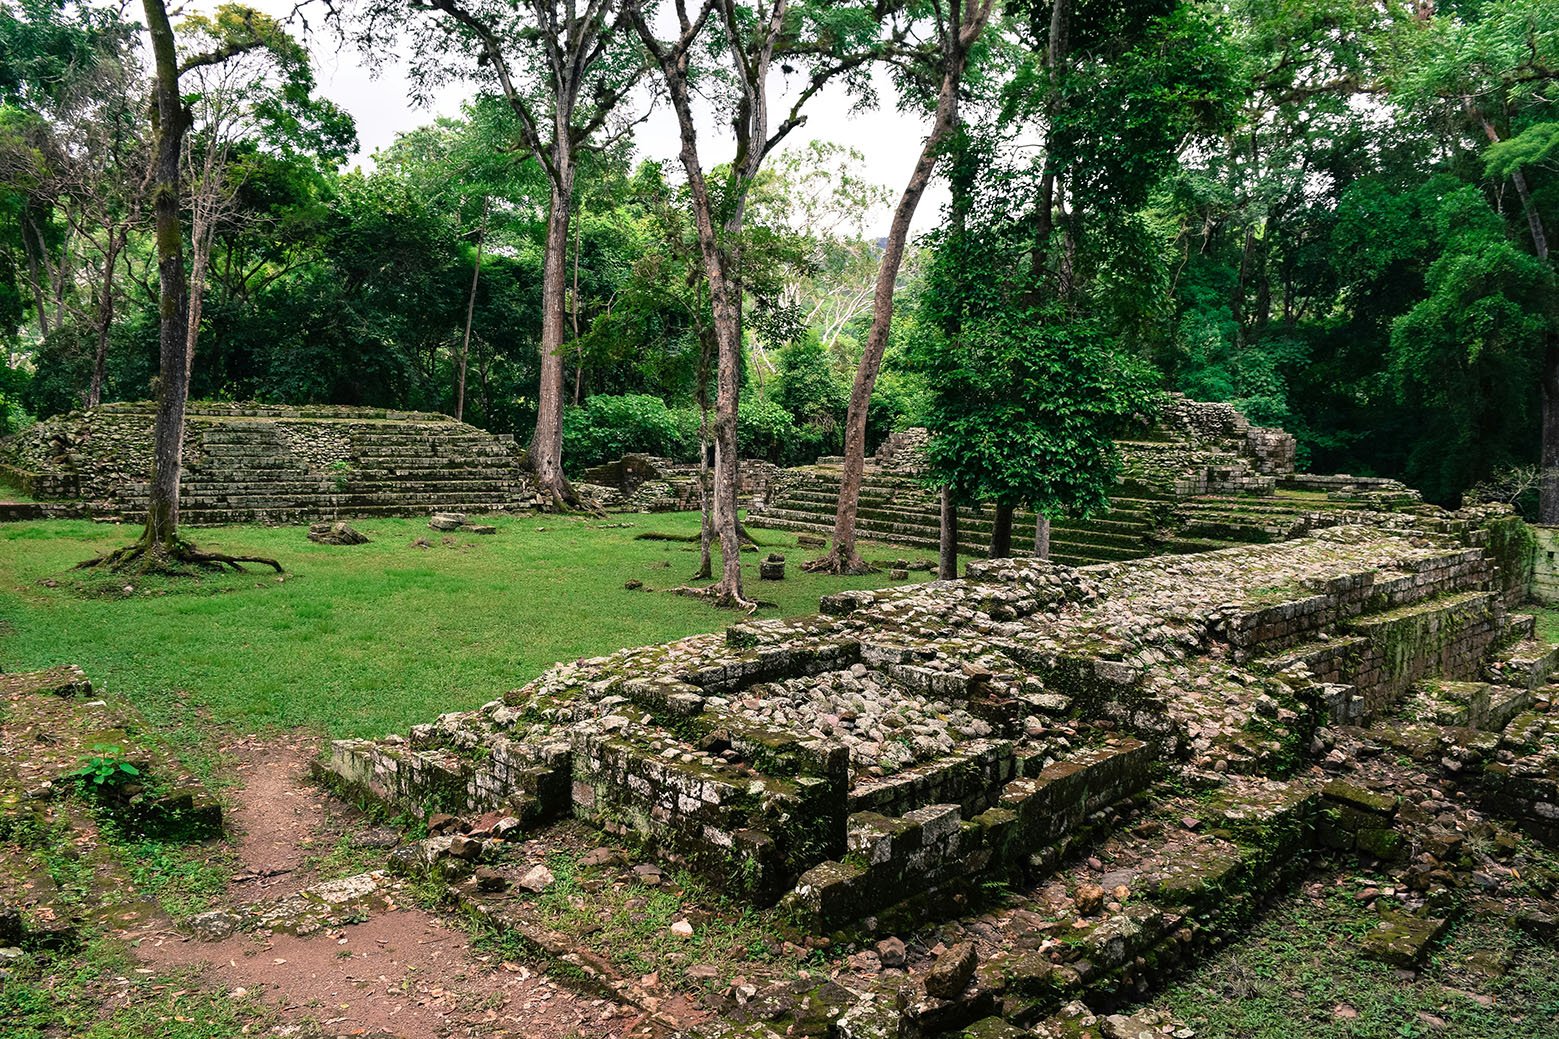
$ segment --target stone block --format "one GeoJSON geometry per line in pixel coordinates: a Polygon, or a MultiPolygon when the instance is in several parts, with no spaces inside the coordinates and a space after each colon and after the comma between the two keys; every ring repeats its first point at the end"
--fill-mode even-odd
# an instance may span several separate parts
{"type": "Polygon", "coordinates": [[[1370,815],[1389,818],[1395,815],[1400,799],[1395,795],[1380,793],[1340,780],[1332,780],[1323,786],[1322,793],[1323,797],[1342,806],[1354,809],[1370,815]]]}
{"type": "Polygon", "coordinates": [[[1366,956],[1399,968],[1413,968],[1422,962],[1432,944],[1443,932],[1448,924],[1446,919],[1413,916],[1404,912],[1382,908],[1378,925],[1363,938],[1362,949],[1366,956]]]}

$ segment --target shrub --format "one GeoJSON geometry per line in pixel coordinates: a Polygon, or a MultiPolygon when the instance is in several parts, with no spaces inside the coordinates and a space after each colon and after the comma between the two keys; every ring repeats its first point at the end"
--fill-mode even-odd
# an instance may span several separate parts
{"type": "Polygon", "coordinates": [[[564,456],[571,468],[583,468],[615,460],[628,453],[640,453],[677,458],[688,458],[696,455],[696,420],[690,437],[686,421],[656,397],[639,393],[619,396],[600,395],[589,398],[584,406],[566,409],[564,417],[564,456]]]}
{"type": "Polygon", "coordinates": [[[749,394],[740,401],[738,412],[738,444],[740,455],[745,458],[762,459],[783,463],[800,438],[800,432],[794,419],[784,407],[764,397],[749,394]]]}

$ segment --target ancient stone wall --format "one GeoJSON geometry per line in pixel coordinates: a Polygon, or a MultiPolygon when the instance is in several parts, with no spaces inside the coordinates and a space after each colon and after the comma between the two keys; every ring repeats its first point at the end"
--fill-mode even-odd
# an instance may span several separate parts
{"type": "Polygon", "coordinates": [[[1534,540],[1532,548],[1533,570],[1531,593],[1535,600],[1546,605],[1559,604],[1559,527],[1545,526],[1535,526],[1530,528],[1534,540]]]}

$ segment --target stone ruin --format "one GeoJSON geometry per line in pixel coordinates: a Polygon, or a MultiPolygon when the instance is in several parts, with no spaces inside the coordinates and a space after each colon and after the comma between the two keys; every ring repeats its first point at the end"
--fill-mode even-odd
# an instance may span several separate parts
{"type": "MultiPolygon", "coordinates": [[[[1283,540],[1339,511],[1416,509],[1421,503],[1419,495],[1395,480],[1295,473],[1295,438],[1280,430],[1255,427],[1229,404],[1197,402],[1171,394],[1160,415],[1121,442],[1122,473],[1108,512],[1086,519],[1061,518],[1052,522],[1051,555],[1055,561],[1075,565],[1112,562],[1165,553],[1201,552],[1235,545],[1283,540]]],[[[936,548],[940,532],[939,501],[921,477],[927,430],[916,428],[893,433],[867,462],[857,523],[860,536],[877,542],[936,548]]],[[[823,457],[813,466],[785,470],[748,517],[751,526],[826,534],[833,528],[843,458],[823,457]]],[[[983,554],[990,540],[991,513],[960,509],[960,549],[969,554],[983,554]]],[[[1034,515],[1019,509],[1014,518],[1014,548],[1021,555],[1032,542],[1034,515]]]]}
{"type": "MultiPolygon", "coordinates": [[[[615,461],[586,469],[574,486],[604,508],[626,512],[698,511],[700,507],[699,481],[702,475],[699,464],[679,462],[644,454],[630,453],[615,461]]],[[[772,463],[760,460],[743,459],[739,467],[738,504],[745,509],[764,501],[786,471],[772,463]]]]}
{"type": "Polygon", "coordinates": [[[1165,976],[1227,938],[1323,853],[1382,862],[1402,878],[1397,908],[1383,907],[1366,951],[1403,966],[1422,957],[1470,880],[1497,890],[1514,873],[1472,851],[1468,836],[1497,816],[1549,842],[1559,840],[1559,720],[1548,712],[1559,649],[1535,640],[1533,617],[1515,612],[1530,574],[1523,524],[1506,512],[1329,514],[1293,540],[1076,568],[1027,559],[972,563],[964,580],[827,596],[817,617],[735,623],[723,632],[561,665],[498,700],[385,739],[336,741],[326,774],[352,796],[440,820],[441,832],[397,854],[398,868],[439,879],[474,914],[527,934],[521,840],[571,818],[619,836],[649,858],[683,865],[742,902],[777,907],[797,931],[833,943],[863,942],[932,925],[961,939],[924,969],[881,970],[904,946],[881,943],[868,970],[854,956],[822,983],[739,986],[718,1007],[722,1018],[788,1034],[865,1036],[1126,1034],[1079,1030],[1080,999],[1100,1008],[1148,993],[1165,976]]]}
{"type": "MultiPolygon", "coordinates": [[[[512,437],[493,435],[443,415],[357,407],[191,404],[187,418],[181,498],[182,521],[195,526],[246,522],[291,523],[379,516],[425,515],[434,510],[489,512],[532,508],[537,500],[512,437]]],[[[141,519],[151,468],[153,404],[107,404],[42,422],[0,443],[0,475],[42,502],[10,518],[63,515],[141,519]]]]}

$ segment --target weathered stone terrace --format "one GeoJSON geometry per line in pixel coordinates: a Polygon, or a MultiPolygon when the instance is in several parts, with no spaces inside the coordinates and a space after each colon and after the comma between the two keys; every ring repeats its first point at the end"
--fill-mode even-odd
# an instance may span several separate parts
{"type": "MultiPolygon", "coordinates": [[[[352,517],[425,514],[431,511],[489,512],[531,508],[536,495],[521,465],[521,451],[510,437],[495,436],[444,415],[355,407],[192,404],[187,415],[181,500],[182,520],[193,525],[241,522],[296,523],[352,517]]],[[[153,410],[149,404],[112,404],[47,420],[0,444],[0,474],[38,499],[71,504],[77,514],[138,519],[143,513],[151,466],[153,410]]]]}
{"type": "Polygon", "coordinates": [[[725,632],[563,665],[475,713],[447,715],[401,740],[339,742],[331,768],[358,791],[423,810],[502,811],[533,824],[570,814],[648,841],[666,857],[741,883],[752,897],[771,900],[792,885],[808,912],[833,920],[840,899],[858,913],[883,898],[855,890],[868,880],[834,875],[888,818],[924,826],[932,812],[947,833],[964,833],[962,852],[916,857],[911,867],[883,851],[896,879],[870,878],[869,888],[896,893],[969,872],[969,843],[990,845],[980,869],[1002,874],[1042,847],[1054,846],[1098,808],[1087,795],[1055,802],[1059,774],[1091,774],[1085,789],[1104,781],[1108,803],[1143,788],[1170,763],[1215,775],[1284,775],[1303,758],[1319,725],[1363,720],[1386,709],[1414,682],[1431,675],[1473,678],[1508,627],[1498,571],[1484,551],[1444,532],[1343,525],[1293,542],[1079,569],[1014,560],[971,564],[968,578],[885,592],[844,593],[825,599],[820,617],[736,624],[725,632]]]}

